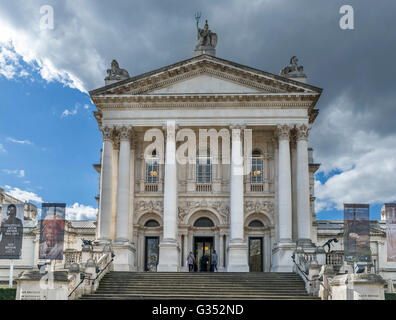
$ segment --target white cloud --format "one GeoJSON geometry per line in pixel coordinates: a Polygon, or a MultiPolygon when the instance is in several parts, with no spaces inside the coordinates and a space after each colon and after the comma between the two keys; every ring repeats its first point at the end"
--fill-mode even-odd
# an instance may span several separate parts
{"type": "Polygon", "coordinates": [[[43,201],[43,199],[41,197],[34,193],[33,192],[25,191],[15,187],[13,188],[7,185],[6,184],[5,188],[7,191],[6,192],[16,199],[23,201],[28,202],[32,201],[38,203],[42,203],[43,201]]]}
{"type": "Polygon", "coordinates": [[[326,150],[326,141],[322,141],[321,146],[317,148],[318,159],[322,164],[320,170],[326,175],[330,176],[325,183],[315,180],[316,211],[337,209],[342,211],[344,203],[361,203],[378,204],[396,201],[396,181],[395,177],[396,167],[396,133],[381,137],[374,131],[362,129],[360,125],[365,115],[353,113],[352,102],[344,95],[328,108],[323,116],[325,120],[312,136],[318,133],[317,140],[329,136],[328,148],[333,151],[326,150]],[[337,173],[332,175],[332,171],[337,173]]]}
{"type": "Polygon", "coordinates": [[[18,140],[11,137],[7,137],[6,140],[10,142],[24,145],[32,145],[33,143],[31,141],[27,140],[18,140]]]}
{"type": "Polygon", "coordinates": [[[96,220],[97,210],[97,208],[93,208],[92,206],[86,206],[82,204],[76,203],[73,204],[73,205],[66,208],[66,219],[69,220],[96,220]]]}
{"type": "Polygon", "coordinates": [[[26,70],[18,71],[22,68],[19,62],[19,57],[13,49],[12,45],[10,41],[6,42],[0,44],[0,74],[9,80],[14,78],[19,75],[25,76],[26,70]]]}
{"type": "Polygon", "coordinates": [[[15,175],[20,178],[24,177],[25,175],[25,171],[23,170],[15,170],[3,169],[2,171],[7,174],[11,175],[15,175]]]}
{"type": "Polygon", "coordinates": [[[74,108],[74,109],[71,110],[67,109],[64,110],[61,116],[62,118],[70,116],[76,115],[78,111],[78,105],[76,104],[74,108]]]}
{"type": "Polygon", "coordinates": [[[0,153],[6,153],[7,152],[3,145],[1,143],[0,145],[0,153]]]}

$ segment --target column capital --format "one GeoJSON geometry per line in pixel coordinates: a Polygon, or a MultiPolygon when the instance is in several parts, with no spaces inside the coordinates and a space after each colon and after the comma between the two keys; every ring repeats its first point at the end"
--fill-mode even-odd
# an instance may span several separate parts
{"type": "Polygon", "coordinates": [[[309,130],[311,129],[311,126],[304,124],[300,124],[302,125],[296,125],[295,127],[296,137],[296,141],[303,140],[308,141],[309,130]]]}
{"type": "Polygon", "coordinates": [[[278,140],[290,140],[290,135],[292,127],[290,125],[284,124],[279,124],[281,125],[277,125],[277,127],[275,131],[275,134],[278,138],[278,140]]]}
{"type": "Polygon", "coordinates": [[[114,131],[114,127],[110,126],[104,126],[100,128],[101,133],[102,131],[103,136],[103,140],[105,141],[109,141],[113,142],[114,131]]]}
{"type": "Polygon", "coordinates": [[[129,141],[132,136],[133,131],[133,127],[131,126],[121,126],[117,127],[117,129],[119,132],[120,136],[120,140],[123,141],[129,141]]]}

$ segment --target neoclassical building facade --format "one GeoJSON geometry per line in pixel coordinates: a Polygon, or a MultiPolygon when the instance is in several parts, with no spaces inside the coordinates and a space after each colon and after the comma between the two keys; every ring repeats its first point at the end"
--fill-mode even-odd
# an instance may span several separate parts
{"type": "Polygon", "coordinates": [[[103,144],[100,163],[94,166],[99,174],[98,212],[96,236],[98,244],[111,244],[116,255],[114,263],[115,270],[141,271],[187,271],[186,260],[190,251],[194,253],[197,271],[203,270],[202,256],[217,252],[219,271],[232,272],[262,271],[267,272],[292,271],[291,255],[296,246],[314,247],[316,240],[314,201],[314,172],[320,167],[312,161],[312,150],[308,148],[309,131],[318,113],[315,106],[323,90],[306,83],[306,77],[294,56],[289,66],[283,69],[280,76],[222,59],[197,48],[195,57],[143,74],[132,77],[114,61],[106,79],[106,85],[89,93],[97,109],[95,116],[103,136],[103,144]],[[198,143],[203,140],[209,141],[207,151],[201,153],[198,143]],[[184,146],[192,141],[197,143],[192,152],[184,146]],[[189,156],[186,164],[178,160],[180,154],[189,156]],[[240,168],[247,165],[251,170],[241,172],[240,168]],[[212,145],[218,146],[219,153],[213,152],[212,145]],[[213,137],[202,136],[202,132],[211,133],[213,137]]]}

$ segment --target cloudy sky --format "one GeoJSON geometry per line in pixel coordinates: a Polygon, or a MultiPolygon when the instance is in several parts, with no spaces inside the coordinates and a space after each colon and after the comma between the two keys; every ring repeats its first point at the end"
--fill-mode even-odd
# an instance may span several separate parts
{"type": "Polygon", "coordinates": [[[379,218],[379,209],[383,203],[396,201],[396,132],[395,128],[396,94],[396,36],[396,2],[392,0],[371,1],[367,0],[197,0],[193,1],[177,0],[114,1],[82,0],[78,1],[54,0],[8,1],[0,0],[0,186],[11,194],[38,204],[42,202],[67,202],[69,218],[94,218],[97,205],[94,199],[98,192],[98,176],[91,164],[99,162],[101,137],[92,113],[95,109],[90,100],[87,91],[104,85],[105,71],[114,57],[132,76],[192,57],[196,38],[194,12],[201,11],[203,19],[208,19],[210,28],[219,35],[216,56],[277,74],[293,54],[298,57],[308,77],[308,82],[325,90],[317,106],[321,110],[311,132],[310,144],[314,149],[315,160],[323,165],[316,176],[317,218],[343,219],[343,203],[371,203],[372,218],[379,218]],[[352,5],[354,12],[354,30],[342,30],[339,25],[341,5],[352,5]],[[46,4],[54,9],[54,29],[41,30],[40,25],[43,15],[39,9],[46,4]]]}

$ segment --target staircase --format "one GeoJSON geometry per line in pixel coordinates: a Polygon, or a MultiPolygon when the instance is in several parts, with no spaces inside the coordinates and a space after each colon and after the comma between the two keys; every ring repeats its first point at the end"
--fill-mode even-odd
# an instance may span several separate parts
{"type": "Polygon", "coordinates": [[[84,295],[81,299],[86,300],[135,300],[139,299],[198,300],[220,299],[235,300],[261,300],[266,299],[279,300],[283,299],[288,300],[294,299],[303,300],[318,299],[307,294],[304,282],[297,274],[293,273],[162,273],[110,272],[103,277],[95,294],[84,295]]]}

